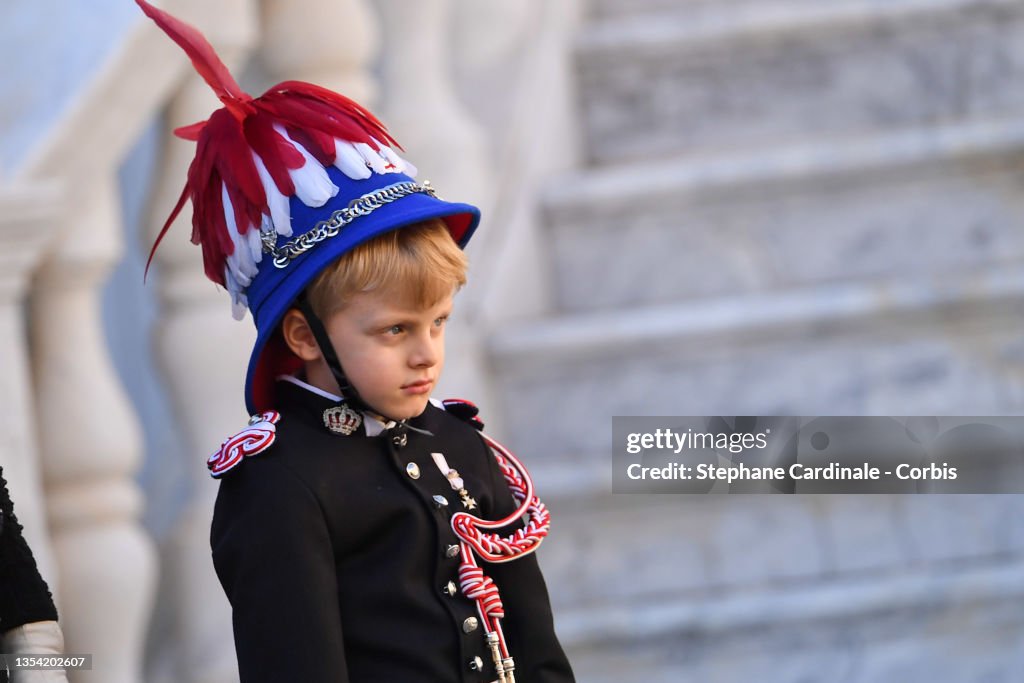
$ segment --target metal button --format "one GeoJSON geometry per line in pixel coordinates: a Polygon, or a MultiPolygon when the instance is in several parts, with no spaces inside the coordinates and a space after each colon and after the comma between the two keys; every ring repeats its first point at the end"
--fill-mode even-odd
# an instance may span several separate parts
{"type": "Polygon", "coordinates": [[[440,508],[448,506],[448,500],[444,496],[438,495],[434,495],[433,500],[435,504],[435,507],[440,508]]]}
{"type": "Polygon", "coordinates": [[[469,663],[469,668],[473,671],[481,671],[483,668],[483,660],[479,656],[475,656],[469,663]]]}
{"type": "Polygon", "coordinates": [[[409,462],[406,467],[406,471],[409,477],[413,479],[418,479],[420,476],[420,470],[417,464],[413,462],[409,462]]]}
{"type": "Polygon", "coordinates": [[[390,435],[392,443],[396,448],[402,448],[406,446],[408,440],[407,429],[406,425],[403,423],[398,423],[389,429],[388,432],[390,435]]]}
{"type": "Polygon", "coordinates": [[[442,592],[449,596],[454,596],[457,592],[457,586],[453,581],[449,581],[446,586],[442,588],[442,592]]]}
{"type": "Polygon", "coordinates": [[[459,555],[460,549],[460,545],[448,545],[446,548],[445,554],[447,558],[454,558],[459,555]]]}
{"type": "Polygon", "coordinates": [[[479,622],[476,617],[468,617],[463,623],[462,627],[464,632],[468,634],[474,631],[478,628],[479,622]]]}

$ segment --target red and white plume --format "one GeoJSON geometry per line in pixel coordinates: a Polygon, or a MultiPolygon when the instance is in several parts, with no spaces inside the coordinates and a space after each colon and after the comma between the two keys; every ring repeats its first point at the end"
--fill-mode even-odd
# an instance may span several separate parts
{"type": "Polygon", "coordinates": [[[262,259],[261,231],[291,236],[289,198],[295,196],[310,208],[322,206],[339,192],[324,168],[332,165],[354,180],[369,178],[372,173],[401,172],[414,177],[417,169],[397,155],[390,145],[402,149],[373,114],[352,100],[317,85],[296,81],[282,82],[255,99],[242,90],[200,31],[142,0],[135,0],[142,10],[188,54],[195,68],[224,104],[208,120],[174,130],[177,136],[197,142],[197,153],[191,164],[182,194],[156,239],[147,262],[147,271],[158,245],[188,198],[193,204],[192,242],[201,245],[206,276],[231,292],[234,316],[241,320],[247,307],[246,291],[262,259]]]}

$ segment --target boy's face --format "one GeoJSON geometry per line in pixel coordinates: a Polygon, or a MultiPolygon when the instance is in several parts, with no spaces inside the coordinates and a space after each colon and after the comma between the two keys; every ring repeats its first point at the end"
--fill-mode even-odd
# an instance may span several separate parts
{"type": "Polygon", "coordinates": [[[376,291],[354,295],[344,308],[327,318],[325,326],[347,377],[366,403],[390,418],[398,420],[412,418],[423,412],[443,367],[445,326],[452,309],[452,295],[447,296],[432,307],[422,308],[397,302],[386,292],[376,291]]]}

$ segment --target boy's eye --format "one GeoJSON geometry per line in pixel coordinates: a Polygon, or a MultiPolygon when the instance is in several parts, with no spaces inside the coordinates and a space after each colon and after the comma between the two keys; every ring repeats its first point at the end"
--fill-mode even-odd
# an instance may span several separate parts
{"type": "Polygon", "coordinates": [[[434,325],[438,327],[442,326],[447,320],[448,318],[447,316],[443,316],[434,320],[434,325]]]}
{"type": "Polygon", "coordinates": [[[404,330],[401,325],[394,325],[387,329],[389,330],[386,332],[389,334],[396,335],[401,334],[404,330]]]}

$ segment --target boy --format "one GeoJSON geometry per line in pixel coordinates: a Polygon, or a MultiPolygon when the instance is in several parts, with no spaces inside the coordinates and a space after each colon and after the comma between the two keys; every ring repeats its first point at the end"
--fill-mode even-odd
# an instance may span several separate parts
{"type": "Polygon", "coordinates": [[[445,681],[572,682],[573,674],[555,635],[547,592],[533,553],[549,529],[549,517],[526,472],[512,455],[480,432],[473,405],[460,401],[435,404],[429,397],[444,361],[444,327],[455,291],[465,283],[464,247],[480,219],[476,207],[440,200],[429,186],[412,180],[415,170],[389,147],[395,142],[370,112],[335,93],[306,83],[284,82],[256,99],[242,92],[198,31],[140,0],[142,10],[183,47],[225,106],[204,122],[178,131],[199,143],[186,188],[161,237],[187,198],[193,200],[193,240],[202,246],[207,275],[230,290],[237,315],[252,311],[258,334],[245,384],[251,426],[225,441],[207,464],[221,482],[211,532],[214,567],[232,605],[235,642],[242,682],[445,681]]]}

